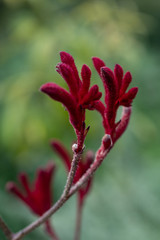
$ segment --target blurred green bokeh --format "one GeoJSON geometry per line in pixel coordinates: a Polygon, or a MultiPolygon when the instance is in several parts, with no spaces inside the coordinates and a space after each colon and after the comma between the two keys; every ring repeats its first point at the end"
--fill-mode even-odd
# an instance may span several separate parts
{"type": "MultiPolygon", "coordinates": [[[[103,59],[109,67],[113,68],[116,63],[122,65],[125,71],[130,70],[133,76],[132,86],[139,86],[139,93],[133,105],[133,112],[131,122],[125,135],[121,138],[96,174],[92,191],[86,202],[83,218],[82,233],[82,240],[160,240],[160,174],[159,145],[160,139],[159,128],[160,116],[159,112],[160,70],[160,1],[154,0],[103,0],[88,1],[80,0],[1,0],[0,5],[0,123],[0,213],[14,231],[18,231],[21,227],[25,226],[36,218],[20,202],[16,200],[5,191],[5,183],[10,180],[16,181],[18,173],[25,170],[32,179],[38,166],[44,166],[50,159],[54,159],[57,165],[57,173],[53,184],[54,200],[58,199],[62,191],[66,176],[61,161],[52,151],[49,145],[50,138],[58,138],[70,149],[71,145],[75,139],[75,135],[68,121],[68,114],[60,104],[53,101],[38,91],[43,83],[54,81],[62,86],[67,86],[54,69],[59,60],[59,51],[66,51],[73,55],[79,70],[84,63],[89,65],[92,70],[92,84],[98,83],[103,91],[102,84],[91,62],[91,56],[97,56],[103,59]]],[[[55,228],[61,239],[71,240],[74,232],[75,211],[76,203],[75,196],[52,218],[55,228]]],[[[86,140],[86,149],[97,150],[103,133],[100,116],[95,112],[88,112],[86,121],[91,128],[86,140]]],[[[25,239],[48,239],[41,228],[28,235],[25,239]]],[[[0,240],[5,238],[0,229],[0,240]]]]}

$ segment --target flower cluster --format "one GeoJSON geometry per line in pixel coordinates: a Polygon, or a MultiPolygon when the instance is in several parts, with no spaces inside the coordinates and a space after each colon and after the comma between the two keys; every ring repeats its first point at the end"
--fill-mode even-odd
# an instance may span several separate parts
{"type": "MultiPolygon", "coordinates": [[[[70,171],[72,158],[65,147],[58,141],[56,140],[52,140],[51,143],[51,145],[53,149],[60,157],[64,164],[67,171],[68,172],[70,171]]],[[[83,175],[89,168],[92,163],[94,159],[94,155],[92,151],[88,151],[85,156],[79,163],[78,168],[75,175],[73,182],[74,183],[76,183],[83,175]]],[[[93,178],[94,177],[90,178],[89,178],[87,182],[78,190],[78,202],[81,206],[83,203],[85,198],[89,192],[92,184],[93,178]]]]}
{"type": "Polygon", "coordinates": [[[44,169],[41,168],[37,170],[37,176],[35,180],[32,184],[30,187],[30,185],[26,173],[21,173],[19,176],[19,180],[23,188],[23,191],[18,188],[14,182],[9,182],[6,187],[7,187],[7,190],[14,194],[17,197],[22,201],[36,214],[40,216],[50,208],[52,203],[51,188],[51,184],[52,178],[55,172],[55,163],[51,163],[44,169]]]}
{"type": "Polygon", "coordinates": [[[81,76],[82,80],[80,79],[73,57],[69,54],[65,52],[60,52],[61,62],[57,65],[56,69],[58,73],[62,76],[68,85],[70,91],[67,91],[58,85],[54,83],[48,83],[43,85],[40,90],[48,95],[53,99],[62,103],[69,112],[70,122],[76,131],[78,144],[78,148],[82,150],[84,139],[88,131],[85,127],[85,109],[93,109],[96,102],[101,98],[102,94],[99,90],[98,85],[93,85],[90,89],[91,72],[90,68],[84,64],[81,70],[81,76]]]}
{"type": "Polygon", "coordinates": [[[117,64],[115,65],[114,72],[109,68],[105,64],[100,58],[96,57],[92,58],[94,66],[96,69],[103,82],[104,87],[105,91],[105,105],[100,99],[102,95],[97,85],[93,85],[90,89],[91,71],[87,65],[83,64],[81,71],[81,75],[82,81],[80,78],[73,57],[69,54],[65,52],[60,52],[60,56],[62,62],[58,64],[56,68],[58,73],[62,76],[67,83],[69,88],[69,92],[54,83],[49,83],[45,84],[41,87],[41,91],[45,93],[55,100],[61,102],[65,106],[69,113],[70,118],[70,122],[73,126],[75,130],[77,135],[78,149],[81,150],[82,149],[85,137],[89,129],[85,129],[85,110],[87,109],[92,110],[96,109],[102,116],[103,120],[103,124],[106,134],[110,135],[112,144],[122,135],[126,128],[128,124],[131,112],[131,104],[137,93],[138,89],[137,87],[133,87],[127,93],[126,91],[128,87],[132,80],[131,72],[126,72],[126,74],[123,74],[123,70],[121,66],[117,64]],[[123,106],[124,108],[121,120],[116,123],[116,117],[117,111],[119,106],[123,106]]]}
{"type": "MultiPolygon", "coordinates": [[[[77,135],[77,143],[72,146],[74,157],[72,158],[64,146],[58,140],[52,140],[51,145],[53,149],[60,157],[63,162],[66,169],[69,174],[66,182],[66,186],[62,195],[55,205],[58,210],[72,193],[73,194],[76,189],[78,196],[76,231],[75,239],[79,239],[80,233],[80,225],[83,205],[84,201],[90,190],[93,180],[92,175],[100,165],[113,145],[122,134],[123,134],[127,127],[131,116],[131,105],[133,100],[136,96],[138,89],[137,87],[133,87],[127,92],[126,92],[132,80],[132,77],[130,72],[123,73],[123,70],[121,66],[117,64],[115,66],[114,71],[107,67],[103,61],[96,57],[92,58],[94,66],[103,82],[105,93],[105,97],[104,104],[100,99],[102,95],[97,84],[90,87],[91,75],[91,70],[87,65],[83,64],[81,71],[81,79],[78,73],[73,57],[69,54],[65,52],[60,52],[61,61],[56,68],[57,72],[61,75],[68,85],[69,91],[68,91],[54,83],[46,83],[41,87],[41,91],[45,93],[53,99],[62,103],[68,111],[70,121],[77,135]],[[87,152],[85,156],[81,158],[83,150],[83,146],[86,135],[89,129],[85,124],[85,115],[86,109],[91,110],[96,110],[102,115],[102,122],[105,132],[101,145],[97,152],[94,161],[94,154],[90,151],[87,152]],[[117,109],[121,106],[123,106],[122,115],[120,120],[116,122],[117,109]]],[[[7,185],[7,189],[29,207],[32,212],[41,217],[42,222],[45,223],[46,230],[52,239],[59,240],[46,217],[50,218],[50,211],[46,212],[52,207],[51,182],[55,172],[55,163],[51,163],[45,168],[41,168],[37,170],[37,175],[35,181],[30,185],[26,173],[21,173],[19,176],[19,180],[22,186],[22,190],[20,190],[14,182],[9,182],[7,185]]],[[[22,231],[20,237],[26,230],[22,231]]]]}
{"type": "MultiPolygon", "coordinates": [[[[52,162],[48,164],[46,168],[41,168],[37,170],[37,175],[35,181],[31,184],[29,184],[28,177],[25,173],[21,173],[19,176],[19,180],[21,184],[22,188],[22,190],[20,190],[14,182],[8,182],[6,186],[6,189],[17,197],[24,203],[28,206],[33,213],[39,216],[40,216],[46,212],[47,210],[51,208],[52,204],[52,196],[51,187],[52,179],[55,173],[56,165],[52,162]]],[[[45,222],[46,230],[53,239],[58,239],[53,228],[51,228],[49,220],[45,222]]]]}
{"type": "Polygon", "coordinates": [[[98,101],[97,106],[94,107],[101,113],[103,120],[103,124],[105,131],[105,133],[110,135],[112,140],[112,144],[122,135],[126,128],[128,124],[131,112],[131,107],[130,107],[134,98],[135,98],[139,88],[135,87],[131,88],[127,93],[126,91],[127,89],[132,80],[132,77],[130,72],[126,72],[124,76],[123,71],[123,70],[121,66],[117,64],[115,65],[114,72],[109,68],[105,66],[105,64],[100,58],[94,57],[92,58],[94,66],[102,80],[104,86],[105,92],[105,104],[104,104],[100,101],[98,101]],[[124,107],[121,120],[120,121],[116,123],[116,116],[119,105],[124,107]]]}

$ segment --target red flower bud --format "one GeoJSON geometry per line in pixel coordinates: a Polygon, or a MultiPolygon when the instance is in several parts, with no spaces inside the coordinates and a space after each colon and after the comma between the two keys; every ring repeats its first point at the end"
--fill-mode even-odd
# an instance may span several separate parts
{"type": "Polygon", "coordinates": [[[125,72],[127,73],[123,76],[125,77],[123,78],[121,87],[120,92],[120,96],[124,94],[126,91],[128,87],[132,80],[132,76],[130,72],[125,72]]]}
{"type": "Polygon", "coordinates": [[[135,87],[133,88],[132,88],[119,99],[120,106],[121,105],[128,107],[131,106],[133,100],[136,96],[138,91],[138,89],[139,88],[135,87]]]}
{"type": "Polygon", "coordinates": [[[86,65],[84,64],[82,67],[81,71],[81,75],[83,83],[82,86],[81,91],[81,95],[84,96],[85,96],[85,93],[86,95],[88,91],[90,86],[91,72],[90,68],[86,65]]]}
{"type": "Polygon", "coordinates": [[[116,64],[114,69],[114,73],[117,83],[118,92],[119,92],[122,82],[123,75],[123,71],[122,67],[118,64],[116,64]]]}
{"type": "MultiPolygon", "coordinates": [[[[105,129],[106,134],[112,135],[110,136],[113,140],[115,135],[117,136],[121,136],[124,131],[126,127],[121,128],[126,124],[127,127],[129,121],[125,121],[124,125],[124,120],[125,118],[120,120],[118,124],[115,121],[118,107],[121,105],[125,107],[130,107],[134,98],[135,98],[138,91],[137,87],[131,89],[126,93],[125,93],[132,79],[130,72],[128,72],[123,76],[123,70],[121,66],[117,64],[115,66],[114,71],[114,75],[112,71],[112,70],[105,66],[103,61],[98,58],[93,58],[93,63],[103,82],[105,90],[105,100],[106,108],[100,101],[96,106],[96,102],[94,105],[95,109],[101,113],[103,120],[103,125],[105,129]]],[[[117,137],[114,139],[118,139],[118,137],[117,137]]]]}
{"type": "Polygon", "coordinates": [[[105,62],[104,64],[103,60],[99,59],[101,58],[96,57],[92,57],[92,60],[95,68],[99,74],[100,76],[101,74],[101,68],[105,66],[105,62]]]}

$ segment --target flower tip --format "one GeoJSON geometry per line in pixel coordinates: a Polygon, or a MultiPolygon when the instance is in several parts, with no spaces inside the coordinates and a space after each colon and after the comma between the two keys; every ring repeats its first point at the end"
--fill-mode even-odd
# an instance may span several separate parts
{"type": "Polygon", "coordinates": [[[50,146],[54,149],[55,149],[55,150],[61,146],[61,145],[58,140],[54,139],[53,138],[50,142],[50,146]]]}
{"type": "Polygon", "coordinates": [[[47,83],[45,84],[44,84],[40,87],[40,91],[49,95],[50,95],[50,94],[52,91],[54,84],[55,83],[47,83]]]}
{"type": "Polygon", "coordinates": [[[105,62],[104,64],[103,60],[99,59],[101,58],[96,57],[92,57],[93,64],[95,68],[100,75],[101,71],[101,68],[105,66],[105,62]]]}
{"type": "Polygon", "coordinates": [[[131,95],[131,97],[133,100],[136,96],[138,92],[138,87],[134,87],[129,90],[129,91],[131,95]]]}
{"type": "Polygon", "coordinates": [[[132,76],[130,72],[128,72],[130,71],[126,72],[124,76],[123,83],[124,86],[123,87],[125,92],[132,80],[132,76]]]}
{"type": "Polygon", "coordinates": [[[44,93],[45,93],[51,97],[55,96],[59,92],[61,88],[55,83],[51,83],[53,82],[44,84],[40,87],[40,91],[44,93]]]}
{"type": "Polygon", "coordinates": [[[128,72],[130,71],[126,72],[125,76],[126,75],[125,77],[129,80],[131,81],[132,80],[132,76],[130,72],[128,72]]]}
{"type": "Polygon", "coordinates": [[[139,89],[137,88],[139,87],[134,87],[134,88],[136,92],[137,93],[139,89]]]}
{"type": "Polygon", "coordinates": [[[111,69],[105,66],[106,67],[101,67],[101,71],[102,75],[104,78],[108,78],[108,77],[113,79],[114,78],[113,73],[111,69]]]}
{"type": "Polygon", "coordinates": [[[115,73],[117,77],[121,78],[122,80],[123,74],[123,68],[118,64],[116,64],[114,70],[115,73]]]}
{"type": "Polygon", "coordinates": [[[119,99],[120,105],[127,107],[130,107],[134,98],[136,97],[138,91],[138,87],[134,87],[132,88],[119,99]]]}
{"type": "Polygon", "coordinates": [[[61,63],[58,63],[55,68],[56,71],[60,74],[61,74],[60,67],[61,63]]]}
{"type": "Polygon", "coordinates": [[[60,53],[60,57],[62,62],[68,64],[72,62],[74,62],[74,60],[72,56],[68,53],[64,51],[61,51],[60,53]]]}
{"type": "Polygon", "coordinates": [[[121,70],[123,70],[121,66],[122,65],[116,64],[115,63],[115,68],[121,70]]]}
{"type": "Polygon", "coordinates": [[[94,64],[97,60],[98,61],[99,58],[97,57],[93,57],[91,58],[93,62],[94,64]]]}
{"type": "Polygon", "coordinates": [[[91,75],[91,71],[89,67],[85,64],[83,64],[81,72],[82,74],[82,76],[88,76],[89,79],[91,75]]]}
{"type": "Polygon", "coordinates": [[[111,69],[105,66],[103,66],[102,68],[101,66],[101,71],[102,73],[106,72],[111,71],[111,69]]]}
{"type": "Polygon", "coordinates": [[[14,192],[15,188],[16,190],[16,185],[12,182],[8,182],[6,185],[6,190],[10,192],[14,192]]]}
{"type": "Polygon", "coordinates": [[[92,57],[92,59],[93,63],[97,65],[98,64],[104,66],[105,66],[105,65],[104,61],[97,57],[92,57]]]}
{"type": "Polygon", "coordinates": [[[59,63],[56,68],[57,68],[57,72],[63,75],[61,76],[68,82],[67,78],[68,79],[71,78],[72,72],[71,74],[72,70],[66,63],[59,63]]]}
{"type": "Polygon", "coordinates": [[[47,84],[43,84],[40,88],[39,90],[42,92],[46,92],[46,89],[48,85],[48,82],[47,84]]]}

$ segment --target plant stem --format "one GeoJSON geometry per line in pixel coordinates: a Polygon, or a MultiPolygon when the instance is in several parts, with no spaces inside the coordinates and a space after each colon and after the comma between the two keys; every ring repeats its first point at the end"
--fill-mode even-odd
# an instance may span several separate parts
{"type": "Polygon", "coordinates": [[[77,168],[78,163],[82,153],[82,149],[81,151],[77,153],[75,152],[74,151],[73,158],[70,171],[68,175],[67,181],[63,192],[59,200],[46,212],[39,218],[35,221],[29,225],[25,228],[14,234],[12,240],[18,240],[22,239],[25,235],[32,231],[43,223],[57,211],[66,201],[69,197],[68,198],[69,193],[77,168]]]}
{"type": "Polygon", "coordinates": [[[78,200],[77,213],[76,220],[76,224],[75,235],[74,240],[80,240],[81,225],[82,221],[82,215],[83,203],[80,203],[78,200]]]}
{"type": "Polygon", "coordinates": [[[11,231],[4,221],[0,215],[0,227],[3,231],[5,235],[7,238],[7,239],[11,240],[12,238],[12,232],[11,231]]]}
{"type": "Polygon", "coordinates": [[[73,181],[77,168],[82,152],[82,151],[78,153],[73,152],[75,153],[74,154],[73,159],[71,164],[71,168],[68,175],[66,183],[63,194],[62,193],[62,197],[65,197],[63,198],[67,197],[68,194],[71,188],[73,181]]]}
{"type": "Polygon", "coordinates": [[[70,191],[68,197],[72,196],[78,189],[79,191],[79,189],[93,174],[101,164],[106,156],[107,156],[108,153],[111,149],[111,147],[110,147],[106,150],[103,151],[102,144],[101,146],[97,152],[95,158],[94,162],[92,163],[90,167],[86,172],[79,180],[80,181],[76,182],[74,186],[72,186],[70,191]]]}
{"type": "MultiPolygon", "coordinates": [[[[66,185],[64,190],[59,200],[47,211],[40,217],[35,221],[23,229],[16,233],[11,235],[12,237],[7,239],[12,240],[18,240],[22,239],[25,235],[29,233],[42,224],[52,216],[67,200],[69,198],[87,181],[101,164],[104,159],[107,155],[108,151],[109,152],[111,148],[110,146],[107,150],[104,147],[103,143],[103,139],[105,139],[105,141],[110,140],[110,136],[109,135],[105,135],[102,140],[102,143],[99,149],[96,154],[94,162],[92,163],[90,167],[86,172],[80,179],[73,187],[71,187],[75,173],[77,168],[76,164],[78,164],[78,162],[82,153],[82,151],[78,153],[74,152],[71,168],[71,169],[68,176],[66,185]]],[[[3,230],[4,232],[4,228],[3,225],[4,224],[0,225],[3,230]]],[[[6,235],[7,237],[9,232],[8,231],[6,235]]]]}
{"type": "Polygon", "coordinates": [[[50,222],[48,219],[45,224],[46,224],[46,231],[51,238],[53,240],[59,240],[59,239],[52,227],[50,222]]]}

